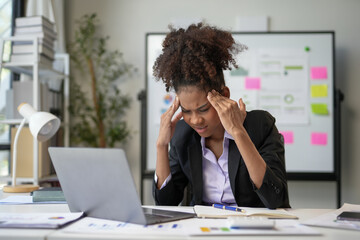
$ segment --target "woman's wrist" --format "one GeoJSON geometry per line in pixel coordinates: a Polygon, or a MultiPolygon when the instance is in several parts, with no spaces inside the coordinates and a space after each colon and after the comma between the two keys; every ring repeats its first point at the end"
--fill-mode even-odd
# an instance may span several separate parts
{"type": "Polygon", "coordinates": [[[170,144],[166,143],[163,143],[158,141],[157,140],[156,145],[157,150],[161,150],[166,149],[167,152],[168,150],[168,145],[170,144]]]}
{"type": "Polygon", "coordinates": [[[243,126],[241,126],[237,128],[232,131],[232,133],[228,133],[235,139],[239,139],[239,140],[243,139],[243,138],[248,136],[248,134],[246,130],[243,126]]]}

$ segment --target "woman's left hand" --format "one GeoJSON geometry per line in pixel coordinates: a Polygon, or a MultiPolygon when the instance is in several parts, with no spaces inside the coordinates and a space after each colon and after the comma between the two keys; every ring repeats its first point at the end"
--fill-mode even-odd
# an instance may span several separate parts
{"type": "Polygon", "coordinates": [[[241,98],[239,100],[239,105],[234,101],[226,97],[213,90],[209,92],[207,97],[212,106],[214,107],[218,114],[221,122],[226,131],[233,137],[236,144],[242,156],[249,173],[251,179],[257,188],[259,189],[262,185],[266,170],[266,164],[248,135],[243,125],[246,115],[246,108],[241,98]]]}
{"type": "Polygon", "coordinates": [[[230,135],[234,136],[237,130],[243,129],[243,123],[245,119],[246,115],[246,107],[241,98],[239,100],[239,104],[235,101],[227,97],[221,96],[217,91],[213,90],[209,92],[207,97],[211,105],[214,107],[218,114],[221,122],[225,129],[230,135]]]}

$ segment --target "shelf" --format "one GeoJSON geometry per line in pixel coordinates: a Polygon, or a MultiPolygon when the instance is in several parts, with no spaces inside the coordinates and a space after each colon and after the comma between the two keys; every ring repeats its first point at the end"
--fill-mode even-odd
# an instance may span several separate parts
{"type": "MultiPolygon", "coordinates": [[[[32,79],[33,84],[32,93],[32,103],[29,103],[36,109],[41,110],[41,101],[46,101],[39,96],[41,96],[40,79],[53,80],[55,81],[50,83],[60,87],[62,85],[56,83],[64,83],[63,89],[64,103],[63,102],[64,114],[63,122],[64,130],[64,146],[69,146],[69,116],[68,112],[69,100],[69,65],[70,59],[68,54],[64,53],[56,53],[52,63],[45,64],[34,54],[39,54],[38,47],[39,38],[35,36],[13,36],[15,37],[0,38],[0,72],[3,68],[18,74],[24,74],[29,75],[32,79]],[[30,41],[33,45],[33,58],[23,62],[19,62],[3,61],[4,45],[6,41],[14,42],[17,41],[30,41]],[[53,62],[60,61],[63,65],[62,67],[64,68],[61,72],[54,69],[53,68],[53,62]]],[[[33,144],[34,145],[33,152],[33,178],[16,178],[20,181],[29,181],[38,184],[39,180],[39,151],[38,147],[39,143],[37,139],[34,139],[33,144]]],[[[6,119],[0,121],[1,124],[17,125],[21,123],[22,119],[6,119]]],[[[4,177],[0,177],[0,179],[4,179],[4,177]]]]}
{"type": "MultiPolygon", "coordinates": [[[[33,73],[33,67],[34,63],[30,62],[19,63],[9,62],[3,62],[3,68],[5,68],[13,72],[20,74],[32,75],[33,73]]],[[[44,65],[40,62],[39,65],[39,71],[38,75],[41,77],[45,77],[49,76],[57,78],[62,78],[67,77],[65,74],[55,70],[49,67],[44,65]]]]}
{"type": "MultiPolygon", "coordinates": [[[[53,175],[44,176],[39,178],[39,183],[50,182],[54,182],[58,181],[56,174],[51,174],[53,175]]],[[[21,183],[32,182],[33,180],[33,178],[17,177],[16,179],[17,183],[21,183]]],[[[12,180],[12,177],[8,175],[6,176],[0,176],[0,183],[9,182],[12,180]]]]}

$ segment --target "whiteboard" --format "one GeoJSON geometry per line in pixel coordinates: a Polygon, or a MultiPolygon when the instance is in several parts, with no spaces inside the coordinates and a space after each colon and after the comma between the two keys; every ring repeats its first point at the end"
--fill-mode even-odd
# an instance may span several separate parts
{"type": "MultiPolygon", "coordinates": [[[[224,72],[226,84],[230,89],[230,98],[237,101],[240,97],[244,100],[247,110],[260,109],[269,111],[276,119],[276,125],[285,138],[285,157],[287,173],[315,173],[334,174],[336,170],[334,145],[335,137],[334,79],[334,32],[293,32],[247,33],[233,32],[235,41],[247,45],[248,50],[237,55],[237,62],[240,68],[224,72]]],[[[146,159],[145,170],[155,170],[156,156],[156,140],[159,132],[160,116],[171,104],[175,96],[173,92],[167,93],[162,82],[156,82],[153,76],[153,65],[162,48],[161,44],[165,37],[165,33],[148,33],[146,37],[146,120],[146,130],[145,139],[146,159]]]]}

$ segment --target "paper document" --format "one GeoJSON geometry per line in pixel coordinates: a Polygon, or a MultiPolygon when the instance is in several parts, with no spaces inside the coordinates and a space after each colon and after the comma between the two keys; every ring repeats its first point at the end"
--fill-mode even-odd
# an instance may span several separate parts
{"type": "Polygon", "coordinates": [[[34,202],[33,200],[33,196],[10,196],[6,198],[0,200],[0,205],[4,205],[7,204],[11,205],[20,204],[64,204],[67,202],[65,201],[50,201],[34,202]]]}
{"type": "Polygon", "coordinates": [[[320,235],[320,233],[307,226],[302,225],[296,220],[275,220],[275,227],[272,229],[233,229],[230,227],[227,219],[211,219],[193,218],[161,224],[149,225],[140,225],[108,220],[86,217],[64,228],[63,232],[74,233],[78,233],[97,234],[102,237],[106,234],[128,235],[141,236],[196,236],[237,235],[320,235]]]}
{"type": "Polygon", "coordinates": [[[32,196],[10,196],[6,198],[0,200],[0,204],[28,204],[33,203],[32,198],[32,196]]]}
{"type": "Polygon", "coordinates": [[[220,209],[209,206],[195,205],[194,210],[198,217],[221,218],[225,218],[231,216],[242,216],[246,217],[253,216],[265,217],[275,219],[297,219],[297,217],[293,215],[292,215],[285,210],[283,209],[279,209],[273,210],[265,208],[256,208],[242,207],[240,208],[245,210],[245,212],[239,212],[227,210],[220,209]]]}
{"type": "Polygon", "coordinates": [[[83,212],[77,213],[0,213],[0,228],[29,228],[50,229],[54,229],[62,227],[64,225],[79,219],[83,216],[83,212]]]}
{"type": "Polygon", "coordinates": [[[258,235],[262,236],[283,235],[320,235],[320,233],[314,230],[309,227],[302,225],[296,220],[275,220],[275,225],[273,229],[236,229],[229,227],[227,219],[192,219],[191,218],[192,222],[189,221],[186,227],[188,235],[193,236],[199,236],[206,235],[210,236],[215,235],[258,235]]]}
{"type": "Polygon", "coordinates": [[[101,235],[106,234],[133,235],[137,236],[160,235],[172,235],[170,236],[178,235],[182,236],[186,235],[183,222],[178,221],[160,224],[150,225],[145,225],[133,224],[124,222],[102,219],[89,217],[85,217],[67,227],[62,231],[66,232],[75,233],[99,234],[101,235]]]}
{"type": "Polygon", "coordinates": [[[355,211],[360,212],[360,205],[349,204],[345,203],[342,207],[336,210],[316,217],[305,221],[304,220],[303,224],[311,226],[325,227],[334,228],[347,229],[360,231],[360,222],[358,221],[336,221],[337,217],[341,212],[346,211],[355,211]]]}

